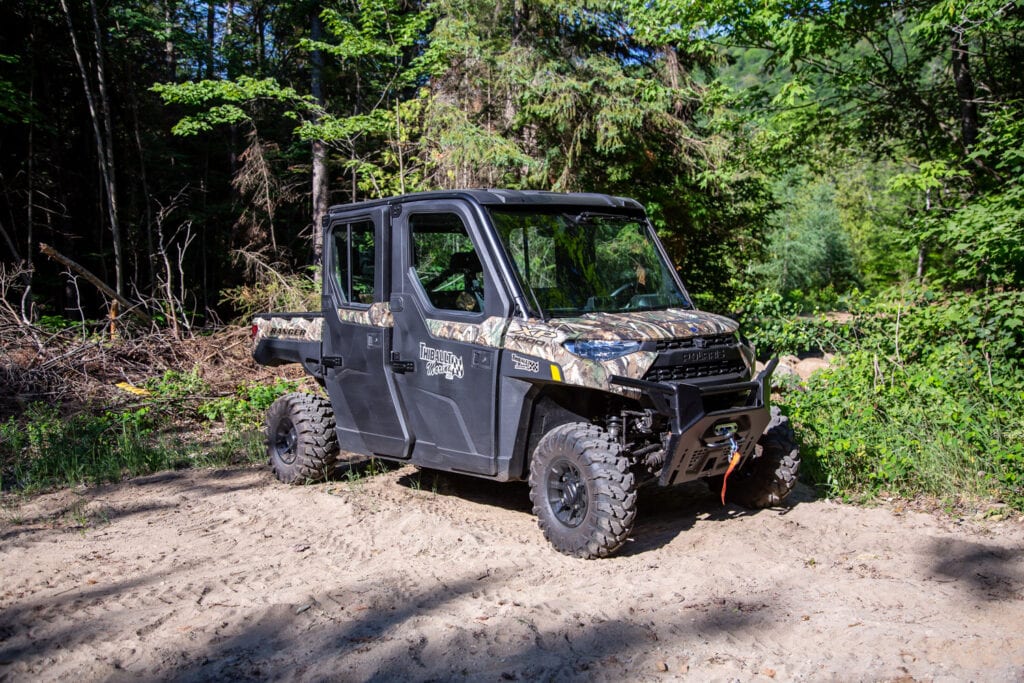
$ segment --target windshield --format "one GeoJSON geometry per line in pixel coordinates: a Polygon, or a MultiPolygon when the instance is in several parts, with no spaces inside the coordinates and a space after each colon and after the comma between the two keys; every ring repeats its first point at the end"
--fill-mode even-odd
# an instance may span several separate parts
{"type": "Polygon", "coordinates": [[[490,207],[491,218],[513,263],[533,311],[542,318],[578,316],[590,312],[620,312],[692,307],[684,291],[680,288],[656,246],[646,221],[632,217],[584,212],[579,214],[529,211],[490,207]]]}

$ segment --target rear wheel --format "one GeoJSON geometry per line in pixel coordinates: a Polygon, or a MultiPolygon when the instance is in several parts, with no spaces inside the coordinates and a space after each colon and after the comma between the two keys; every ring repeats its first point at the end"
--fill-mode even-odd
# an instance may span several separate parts
{"type": "MultiPolygon", "coordinates": [[[[771,409],[771,419],[767,428],[755,447],[755,458],[729,477],[726,495],[727,500],[748,508],[765,508],[781,504],[797,484],[800,461],[800,456],[794,432],[787,418],[774,405],[771,409]]],[[[716,477],[709,481],[712,490],[721,491],[721,477],[716,477]]]]}
{"type": "Polygon", "coordinates": [[[267,451],[271,466],[278,479],[288,484],[321,481],[333,474],[339,452],[333,412],[328,401],[322,397],[297,392],[281,396],[269,408],[266,420],[266,435],[267,451]]]}
{"type": "Polygon", "coordinates": [[[548,541],[561,553],[589,559],[610,556],[624,543],[632,528],[636,512],[636,482],[627,460],[621,455],[619,446],[605,430],[588,423],[570,423],[553,429],[542,438],[533,455],[530,470],[530,496],[539,525],[548,541]]]}

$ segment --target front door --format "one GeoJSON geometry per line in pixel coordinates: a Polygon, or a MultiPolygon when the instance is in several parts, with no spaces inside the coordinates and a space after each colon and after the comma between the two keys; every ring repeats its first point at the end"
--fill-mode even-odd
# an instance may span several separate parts
{"type": "Polygon", "coordinates": [[[324,291],[322,308],[325,320],[322,357],[326,385],[335,415],[340,446],[343,450],[370,455],[374,454],[400,458],[408,457],[409,436],[396,407],[397,397],[393,379],[387,365],[392,322],[386,299],[387,270],[389,265],[385,260],[389,247],[387,206],[333,218],[324,245],[324,291]]]}
{"type": "Polygon", "coordinates": [[[496,380],[501,339],[508,321],[509,297],[494,276],[494,265],[476,228],[478,218],[467,205],[456,202],[432,202],[427,205],[406,204],[392,223],[397,248],[393,249],[391,312],[394,317],[392,368],[403,412],[413,439],[412,461],[420,465],[490,475],[496,474],[495,445],[496,380]]]}

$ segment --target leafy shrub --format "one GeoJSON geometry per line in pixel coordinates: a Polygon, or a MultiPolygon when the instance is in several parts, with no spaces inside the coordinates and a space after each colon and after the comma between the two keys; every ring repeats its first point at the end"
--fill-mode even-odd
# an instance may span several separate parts
{"type": "Polygon", "coordinates": [[[276,269],[271,269],[261,264],[260,269],[261,277],[257,282],[222,290],[221,302],[232,307],[240,320],[249,320],[256,314],[268,311],[312,311],[320,309],[320,301],[321,289],[318,282],[309,274],[304,273],[290,274],[282,274],[276,269]]]}
{"type": "Polygon", "coordinates": [[[922,493],[948,498],[960,496],[1000,498],[1024,510],[1024,427],[1019,416],[1024,414],[1024,373],[1021,338],[1024,315],[1024,292],[940,296],[930,291],[910,290],[888,296],[857,316],[851,348],[834,367],[812,376],[805,392],[791,392],[784,399],[804,446],[807,475],[836,495],[869,495],[885,490],[907,495],[922,493]]]}
{"type": "Polygon", "coordinates": [[[278,378],[273,384],[251,383],[239,387],[233,396],[222,397],[203,403],[198,410],[199,414],[211,422],[224,422],[226,432],[211,454],[217,461],[236,462],[240,453],[244,462],[259,462],[266,458],[263,437],[260,427],[266,411],[278,397],[296,390],[298,382],[278,378]]]}
{"type": "Polygon", "coordinates": [[[197,366],[187,373],[175,370],[167,370],[161,376],[148,379],[145,384],[145,388],[156,398],[174,400],[203,394],[209,392],[209,384],[199,376],[199,368],[197,366]]]}
{"type": "Polygon", "coordinates": [[[848,348],[847,338],[850,333],[849,327],[822,314],[812,315],[803,315],[798,304],[785,299],[777,292],[765,291],[755,294],[742,296],[735,300],[732,307],[736,318],[740,321],[743,333],[753,344],[762,358],[779,354],[798,354],[810,351],[833,352],[848,348]]]}
{"type": "Polygon", "coordinates": [[[251,383],[239,387],[233,396],[222,397],[203,403],[199,408],[200,415],[211,421],[224,421],[229,428],[254,428],[260,423],[265,412],[278,397],[297,390],[298,382],[278,378],[273,384],[251,383]]]}

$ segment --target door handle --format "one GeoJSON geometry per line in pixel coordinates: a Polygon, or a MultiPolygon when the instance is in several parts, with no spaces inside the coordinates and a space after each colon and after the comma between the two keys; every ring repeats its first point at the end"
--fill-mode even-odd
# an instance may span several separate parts
{"type": "Polygon", "coordinates": [[[399,352],[395,351],[392,351],[390,357],[390,365],[393,372],[402,374],[415,371],[415,363],[412,361],[405,361],[401,360],[399,352]]]}

